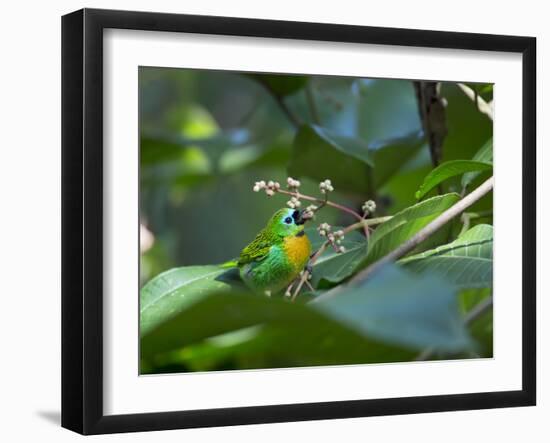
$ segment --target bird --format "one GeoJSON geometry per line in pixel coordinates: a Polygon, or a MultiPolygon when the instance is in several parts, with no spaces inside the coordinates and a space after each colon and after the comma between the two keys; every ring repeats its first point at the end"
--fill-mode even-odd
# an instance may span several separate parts
{"type": "Polygon", "coordinates": [[[283,208],[276,211],[265,226],[256,236],[253,241],[242,250],[236,264],[239,269],[239,273],[242,280],[253,292],[260,293],[270,296],[280,291],[289,285],[297,278],[307,265],[311,252],[311,243],[304,229],[305,220],[302,216],[302,211],[290,208],[283,208]]]}

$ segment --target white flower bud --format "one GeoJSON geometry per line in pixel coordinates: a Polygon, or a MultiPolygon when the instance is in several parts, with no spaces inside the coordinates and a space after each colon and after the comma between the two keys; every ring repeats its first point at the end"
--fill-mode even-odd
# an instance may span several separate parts
{"type": "Polygon", "coordinates": [[[274,184],[274,188],[277,190],[279,190],[281,186],[280,183],[276,182],[274,184]]]}
{"type": "Polygon", "coordinates": [[[268,196],[270,197],[274,195],[275,192],[271,189],[266,189],[266,191],[265,191],[267,195],[268,196]]]}
{"type": "Polygon", "coordinates": [[[258,184],[255,184],[253,188],[254,193],[255,192],[259,192],[260,190],[260,188],[258,184]]]}

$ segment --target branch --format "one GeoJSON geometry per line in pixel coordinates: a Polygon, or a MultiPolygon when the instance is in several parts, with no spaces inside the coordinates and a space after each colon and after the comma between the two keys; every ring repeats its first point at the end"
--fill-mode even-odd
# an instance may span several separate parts
{"type": "MultiPolygon", "coordinates": [[[[328,239],[319,248],[311,257],[308,264],[308,269],[304,270],[300,277],[299,283],[292,295],[291,301],[295,300],[304,284],[307,284],[310,273],[309,266],[313,266],[316,261],[323,253],[331,243],[328,239]]],[[[351,225],[350,225],[343,229],[344,235],[345,235],[354,230],[363,228],[368,230],[368,227],[383,223],[392,218],[392,216],[388,216],[384,217],[381,217],[369,219],[364,219],[351,225]]],[[[290,290],[295,283],[291,283],[288,290],[290,290]]]]}
{"type": "Polygon", "coordinates": [[[458,86],[468,98],[474,102],[478,109],[478,111],[488,116],[493,121],[493,109],[490,102],[489,104],[473,90],[465,84],[459,83],[458,82],[458,86]]]}
{"type": "MultiPolygon", "coordinates": [[[[472,192],[456,203],[419,231],[412,237],[397,248],[385,256],[354,276],[350,281],[350,283],[364,280],[388,263],[393,262],[410,252],[450,221],[491,191],[494,185],[494,178],[492,176],[472,192]]],[[[334,296],[341,290],[340,286],[316,298],[314,302],[334,296]]]]}
{"type": "Polygon", "coordinates": [[[355,211],[347,207],[330,201],[317,198],[302,194],[298,192],[294,192],[288,191],[281,189],[274,191],[279,193],[292,196],[301,199],[313,202],[320,203],[323,205],[329,206],[338,209],[351,215],[355,218],[359,220],[363,220],[363,217],[355,211]]]}
{"type": "MultiPolygon", "coordinates": [[[[419,113],[421,120],[424,132],[428,140],[432,162],[434,168],[439,165],[441,160],[443,143],[448,131],[446,123],[445,101],[441,96],[439,92],[440,87],[439,82],[414,81],[413,85],[415,89],[419,113]]],[[[440,185],[438,193],[442,193],[440,185]]]]}
{"type": "Polygon", "coordinates": [[[476,202],[493,189],[495,178],[491,177],[472,192],[466,196],[427,225],[411,238],[394,250],[356,275],[351,281],[355,281],[364,279],[387,263],[395,261],[410,252],[450,221],[476,202]]]}

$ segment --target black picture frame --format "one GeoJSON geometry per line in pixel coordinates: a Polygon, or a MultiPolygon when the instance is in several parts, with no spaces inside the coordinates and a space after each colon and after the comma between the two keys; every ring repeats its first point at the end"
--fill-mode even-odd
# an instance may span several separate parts
{"type": "Polygon", "coordinates": [[[524,37],[325,24],[157,13],[83,9],[64,16],[62,20],[62,426],[83,434],[94,434],[339,418],[536,405],[536,397],[536,127],[536,38],[524,37]],[[309,40],[508,52],[522,54],[523,74],[523,137],[522,218],[523,222],[522,339],[522,389],[516,391],[476,393],[262,406],[106,416],[103,411],[103,194],[103,31],[108,28],[309,40]]]}

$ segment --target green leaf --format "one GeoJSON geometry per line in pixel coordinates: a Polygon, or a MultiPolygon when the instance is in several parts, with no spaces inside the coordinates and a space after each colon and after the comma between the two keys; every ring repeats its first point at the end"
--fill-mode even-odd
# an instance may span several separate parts
{"type": "Polygon", "coordinates": [[[189,306],[209,294],[231,289],[238,280],[221,277],[232,272],[221,266],[190,266],[188,267],[174,268],[159,275],[147,283],[140,291],[140,332],[143,337],[189,306]]]}
{"type": "Polygon", "coordinates": [[[421,132],[415,132],[403,137],[382,140],[369,143],[369,149],[374,162],[374,182],[377,189],[384,185],[390,179],[410,160],[418,153],[420,149],[425,143],[424,137],[421,132]]]}
{"type": "Polygon", "coordinates": [[[305,87],[309,80],[309,76],[291,75],[261,74],[245,74],[248,76],[259,82],[276,95],[282,97],[290,95],[305,87]]]}
{"type": "Polygon", "coordinates": [[[369,336],[394,344],[419,349],[430,348],[453,352],[468,349],[471,345],[470,339],[462,321],[454,287],[436,275],[415,276],[391,264],[383,268],[366,281],[358,285],[349,286],[335,296],[311,305],[327,315],[369,336]]]}
{"type": "MultiPolygon", "coordinates": [[[[365,237],[355,230],[345,235],[341,245],[347,250],[343,253],[337,253],[331,248],[326,250],[319,258],[313,266],[312,283],[314,287],[323,288],[338,283],[350,276],[356,268],[359,262],[365,257],[367,250],[367,245],[365,237]]],[[[307,228],[306,232],[312,244],[312,250],[316,251],[323,243],[325,239],[318,234],[315,228],[307,228]]],[[[341,228],[333,227],[333,232],[341,228]]]]}
{"type": "MultiPolygon", "coordinates": [[[[493,142],[492,137],[477,151],[472,160],[485,163],[492,164],[493,160],[493,142]]],[[[466,188],[479,174],[479,172],[470,172],[463,175],[461,183],[463,188],[466,188]]]]}
{"type": "Polygon", "coordinates": [[[461,288],[478,288],[491,287],[493,279],[492,271],[493,267],[493,229],[491,225],[479,224],[467,231],[456,240],[448,244],[416,255],[410,256],[400,261],[407,269],[417,272],[430,271],[430,273],[437,273],[454,285],[461,288]]]}
{"type": "Polygon", "coordinates": [[[409,207],[398,213],[388,221],[380,225],[371,235],[368,247],[368,253],[366,259],[361,262],[360,267],[364,267],[373,262],[381,258],[409,239],[421,229],[443,212],[460,200],[458,194],[451,193],[440,196],[433,197],[409,207]]]}
{"type": "Polygon", "coordinates": [[[306,176],[320,181],[330,177],[337,191],[342,191],[362,192],[368,189],[368,169],[372,165],[366,144],[359,140],[347,137],[342,137],[331,134],[317,126],[311,125],[304,125],[299,130],[294,139],[292,156],[289,168],[289,175],[297,177],[306,176]]]}
{"type": "Polygon", "coordinates": [[[469,172],[479,171],[483,171],[492,169],[492,164],[487,162],[468,160],[453,160],[441,164],[435,168],[425,177],[424,181],[415,195],[417,199],[421,199],[425,195],[431,190],[442,182],[449,178],[469,172]]]}
{"type": "Polygon", "coordinates": [[[190,367],[196,370],[211,369],[228,360],[240,360],[239,368],[254,368],[283,367],[399,361],[405,361],[412,358],[412,353],[402,348],[382,343],[378,340],[368,338],[353,329],[326,316],[305,304],[289,302],[280,298],[268,298],[240,292],[209,294],[186,306],[176,316],[172,317],[160,327],[142,337],[141,344],[142,357],[149,363],[141,367],[170,366],[172,372],[190,367]]]}
{"type": "Polygon", "coordinates": [[[404,137],[374,142],[370,145],[358,138],[336,135],[323,128],[313,125],[304,125],[298,130],[293,145],[293,152],[289,168],[289,174],[298,177],[304,176],[317,180],[323,180],[330,176],[336,190],[365,194],[369,192],[369,186],[373,183],[378,187],[387,180],[409,159],[416,153],[423,143],[422,137],[417,133],[404,137]]]}

